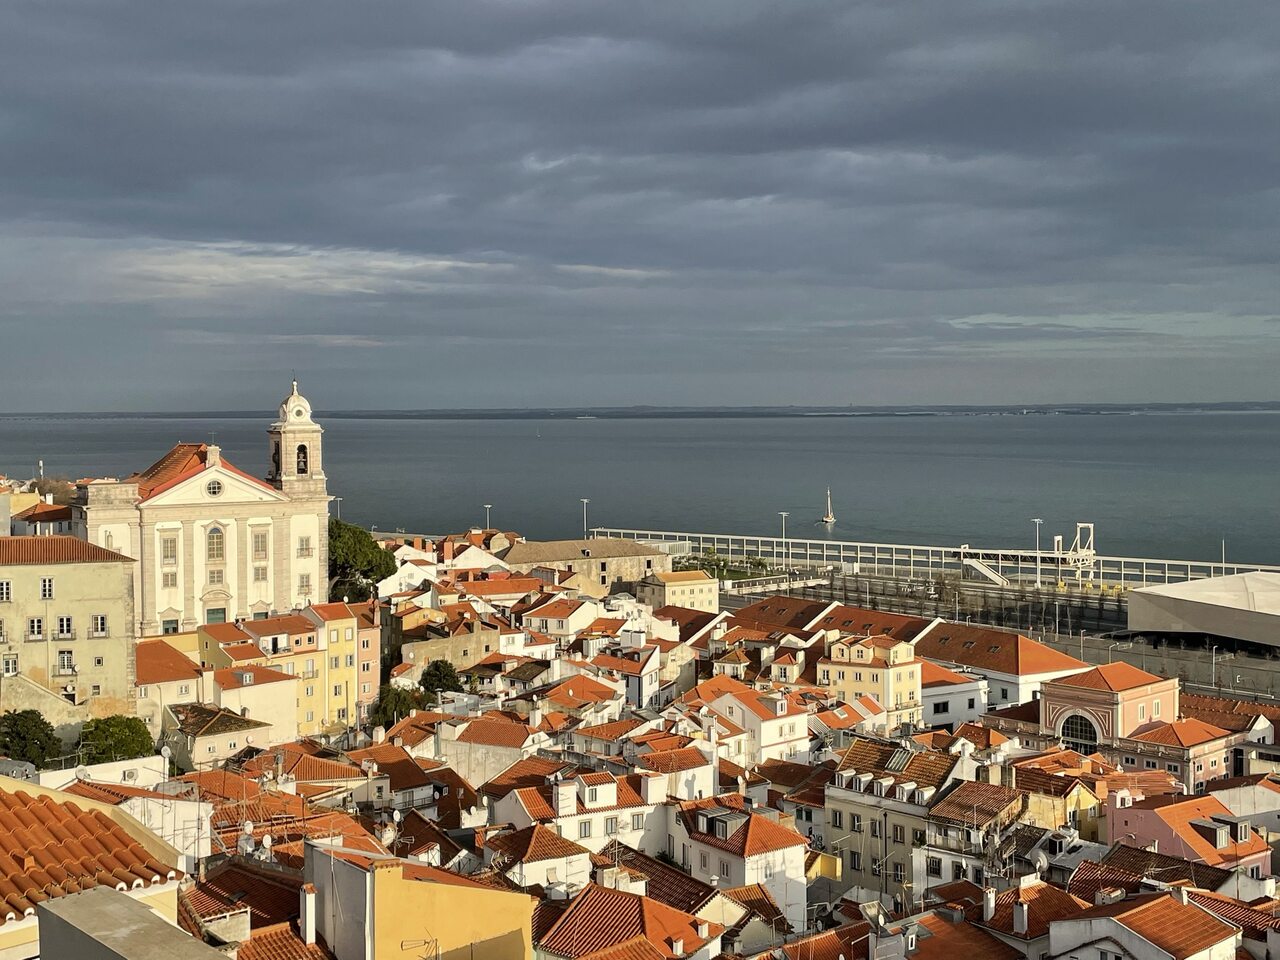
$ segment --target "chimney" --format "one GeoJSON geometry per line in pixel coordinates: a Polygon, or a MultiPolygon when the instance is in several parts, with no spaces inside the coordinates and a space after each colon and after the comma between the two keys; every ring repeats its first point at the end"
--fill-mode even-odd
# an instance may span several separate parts
{"type": "Polygon", "coordinates": [[[983,906],[982,917],[984,922],[989,922],[993,917],[995,912],[996,896],[995,888],[987,887],[983,889],[983,906]]]}
{"type": "Polygon", "coordinates": [[[1174,887],[1172,890],[1173,895],[1180,904],[1186,905],[1189,901],[1187,887],[1180,885],[1174,887]]]}
{"type": "Polygon", "coordinates": [[[671,938],[671,952],[674,957],[679,958],[684,957],[684,943],[682,938],[671,938]]]}
{"type": "Polygon", "coordinates": [[[1013,912],[1013,931],[1015,935],[1024,936],[1027,934],[1029,925],[1029,906],[1025,903],[1020,901],[1014,903],[1013,912]]]}
{"type": "Polygon", "coordinates": [[[454,557],[454,545],[452,540],[445,540],[442,544],[442,560],[446,563],[451,562],[454,557]]]}
{"type": "Polygon", "coordinates": [[[216,445],[207,445],[206,452],[206,467],[215,467],[220,465],[220,447],[216,445]]]}
{"type": "Polygon", "coordinates": [[[644,776],[641,781],[641,792],[643,803],[650,805],[655,805],[664,801],[664,786],[666,778],[660,775],[653,774],[644,776]]]}
{"type": "Polygon", "coordinates": [[[1125,892],[1123,888],[1117,887],[1101,887],[1095,894],[1095,905],[1107,905],[1119,902],[1125,899],[1125,892]]]}
{"type": "Polygon", "coordinates": [[[543,717],[543,712],[541,704],[537,695],[530,698],[530,708],[528,718],[528,724],[533,727],[537,727],[541,724],[543,717]]]}
{"type": "Polygon", "coordinates": [[[706,939],[709,934],[709,925],[707,921],[700,919],[697,924],[697,933],[700,939],[706,939]]]}
{"type": "Polygon", "coordinates": [[[300,907],[299,924],[301,937],[304,943],[310,945],[316,943],[316,900],[317,894],[316,887],[311,883],[304,883],[300,889],[300,907]]]}
{"type": "Polygon", "coordinates": [[[711,796],[720,794],[720,782],[719,778],[720,766],[720,761],[718,747],[718,725],[715,716],[709,717],[710,725],[708,732],[708,737],[711,750],[711,796]]]}
{"type": "Polygon", "coordinates": [[[386,728],[381,725],[373,727],[372,734],[372,740],[374,744],[382,744],[386,739],[386,728]]]}
{"type": "Polygon", "coordinates": [[[560,779],[553,784],[553,796],[555,815],[560,818],[573,815],[577,809],[577,784],[575,780],[568,780],[560,779]]]}

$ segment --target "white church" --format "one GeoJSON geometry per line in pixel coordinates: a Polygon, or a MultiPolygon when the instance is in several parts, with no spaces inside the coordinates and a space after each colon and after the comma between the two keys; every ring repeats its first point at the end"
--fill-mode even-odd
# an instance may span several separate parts
{"type": "Polygon", "coordinates": [[[225,461],[217,445],[180,443],[149,467],[122,480],[93,480],[80,483],[75,511],[75,530],[83,538],[136,559],[134,593],[140,636],[191,631],[200,624],[259,618],[327,599],[329,497],[323,466],[322,428],[313,420],[311,404],[299,393],[296,379],[289,396],[280,404],[278,418],[269,428],[270,469],[262,480],[225,461]]]}

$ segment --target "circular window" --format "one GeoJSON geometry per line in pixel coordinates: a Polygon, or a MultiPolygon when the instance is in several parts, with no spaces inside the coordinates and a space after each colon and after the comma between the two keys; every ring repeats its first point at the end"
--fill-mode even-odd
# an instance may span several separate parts
{"type": "Polygon", "coordinates": [[[220,481],[215,479],[208,482],[206,489],[209,496],[216,497],[220,495],[223,489],[223,485],[220,481]]]}
{"type": "Polygon", "coordinates": [[[299,408],[295,408],[294,413],[295,418],[302,418],[304,415],[304,411],[300,406],[299,408]]]}

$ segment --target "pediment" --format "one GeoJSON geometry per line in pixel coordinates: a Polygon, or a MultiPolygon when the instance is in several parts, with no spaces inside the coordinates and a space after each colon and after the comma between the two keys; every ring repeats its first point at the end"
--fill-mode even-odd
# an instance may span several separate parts
{"type": "Polygon", "coordinates": [[[145,501],[148,506],[207,506],[211,512],[226,514],[225,505],[287,502],[288,498],[279,491],[238,471],[221,464],[209,467],[180,481],[145,501]],[[209,485],[213,480],[220,484],[220,492],[216,495],[209,493],[209,485]]]}

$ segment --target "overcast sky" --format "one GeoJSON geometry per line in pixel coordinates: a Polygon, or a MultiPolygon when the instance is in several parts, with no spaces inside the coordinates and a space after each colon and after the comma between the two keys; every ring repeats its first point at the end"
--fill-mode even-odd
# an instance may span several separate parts
{"type": "Polygon", "coordinates": [[[1280,3],[988,0],[576,2],[89,2],[0,4],[0,408],[24,410],[272,408],[293,369],[320,409],[602,404],[891,403],[1280,399],[1280,3]]]}

